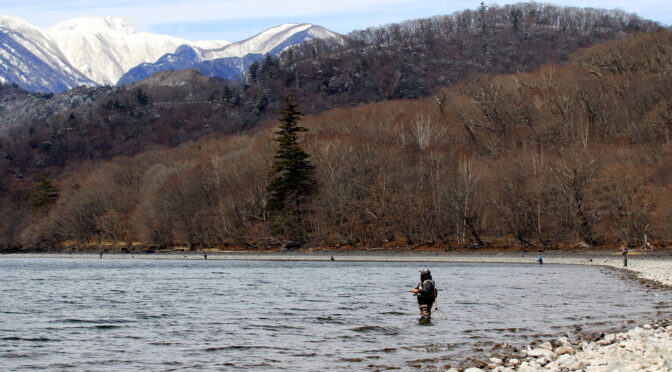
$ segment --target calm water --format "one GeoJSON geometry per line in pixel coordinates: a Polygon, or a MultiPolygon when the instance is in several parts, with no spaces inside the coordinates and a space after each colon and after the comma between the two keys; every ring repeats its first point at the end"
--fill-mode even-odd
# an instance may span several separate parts
{"type": "Polygon", "coordinates": [[[628,320],[645,321],[659,311],[670,312],[671,300],[668,292],[648,291],[636,282],[621,280],[616,272],[593,267],[576,266],[432,263],[430,267],[441,291],[440,306],[448,316],[447,320],[437,313],[431,326],[418,325],[417,303],[408,290],[416,284],[418,270],[427,264],[393,263],[110,260],[43,259],[0,259],[0,370],[20,371],[37,369],[79,371],[170,370],[369,370],[389,367],[444,366],[478,353],[475,348],[489,349],[495,343],[504,341],[520,346],[539,338],[555,337],[573,332],[575,325],[597,329],[625,325],[628,320]]]}

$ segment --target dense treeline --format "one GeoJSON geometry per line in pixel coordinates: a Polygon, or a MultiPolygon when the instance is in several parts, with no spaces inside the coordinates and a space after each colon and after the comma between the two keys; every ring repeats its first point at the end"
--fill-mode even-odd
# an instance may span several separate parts
{"type": "MultiPolygon", "coordinates": [[[[672,236],[670,195],[672,184],[672,32],[659,32],[610,42],[580,52],[562,66],[547,65],[531,73],[476,76],[424,99],[387,101],[353,108],[341,108],[305,118],[301,124],[309,129],[300,141],[311,156],[318,182],[317,195],[310,199],[303,222],[308,242],[319,245],[403,246],[409,244],[450,244],[454,245],[515,244],[541,246],[614,244],[621,241],[640,246],[646,238],[658,244],[667,244],[672,236]]],[[[153,150],[131,157],[120,157],[61,176],[57,181],[58,198],[32,213],[32,221],[14,231],[24,244],[36,247],[53,247],[66,240],[83,243],[110,240],[160,247],[264,246],[275,243],[266,206],[269,198],[266,188],[273,159],[272,131],[276,123],[268,122],[264,129],[214,140],[191,142],[172,150],[153,150]]]]}
{"type": "Polygon", "coordinates": [[[478,10],[467,10],[449,15],[416,20],[353,32],[347,35],[342,42],[319,40],[304,44],[285,53],[278,59],[269,58],[250,72],[247,83],[267,90],[269,96],[280,95],[288,89],[294,90],[296,98],[306,102],[306,109],[314,110],[390,99],[423,97],[474,73],[491,73],[495,74],[533,71],[541,65],[551,61],[563,63],[575,50],[631,33],[659,31],[659,25],[622,11],[559,7],[541,3],[523,3],[501,6],[493,5],[489,7],[482,3],[478,10]]]}
{"type": "MultiPolygon", "coordinates": [[[[647,32],[660,28],[656,24],[622,12],[555,7],[532,2],[503,7],[493,6],[429,19],[406,22],[352,33],[340,44],[319,41],[288,52],[279,59],[270,58],[251,68],[245,83],[241,85],[220,79],[202,77],[193,71],[163,72],[134,85],[122,87],[80,88],[53,97],[22,94],[12,87],[0,90],[2,101],[0,105],[0,168],[5,176],[0,178],[0,244],[14,245],[19,243],[19,237],[36,218],[30,213],[35,183],[44,175],[51,176],[59,185],[69,173],[79,173],[82,166],[94,166],[102,159],[139,154],[151,150],[175,147],[204,137],[215,138],[246,132],[276,115],[286,94],[293,92],[304,112],[318,113],[326,109],[394,98],[413,98],[437,93],[440,89],[476,72],[530,71],[545,61],[562,61],[577,48],[614,38],[627,37],[626,33],[647,32]]],[[[448,103],[444,94],[437,94],[434,98],[442,111],[448,103]]],[[[477,121],[465,126],[474,132],[483,130],[477,121]]]]}

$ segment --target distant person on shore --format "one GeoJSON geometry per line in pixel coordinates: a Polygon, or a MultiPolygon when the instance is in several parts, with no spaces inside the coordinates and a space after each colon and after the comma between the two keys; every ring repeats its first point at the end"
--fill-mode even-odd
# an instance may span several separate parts
{"type": "Polygon", "coordinates": [[[621,253],[623,257],[623,267],[627,267],[628,253],[628,249],[627,245],[623,244],[621,248],[621,253]]]}
{"type": "Polygon", "coordinates": [[[418,303],[421,316],[420,321],[429,321],[431,318],[431,309],[436,299],[438,293],[434,282],[432,279],[431,272],[428,268],[420,271],[420,283],[413,289],[411,291],[417,298],[418,303]]]}
{"type": "Polygon", "coordinates": [[[540,254],[537,259],[538,264],[542,265],[543,263],[543,258],[541,254],[540,254]]]}

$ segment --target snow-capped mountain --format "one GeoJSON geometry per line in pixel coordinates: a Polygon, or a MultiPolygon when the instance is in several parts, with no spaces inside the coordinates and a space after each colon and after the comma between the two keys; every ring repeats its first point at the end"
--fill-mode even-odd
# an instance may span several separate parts
{"type": "Polygon", "coordinates": [[[5,82],[12,82],[29,90],[34,91],[60,92],[80,85],[93,84],[91,80],[75,68],[61,51],[56,43],[40,29],[18,18],[5,16],[0,16],[0,79],[5,82]]]}
{"type": "Polygon", "coordinates": [[[262,60],[264,55],[258,54],[249,54],[244,57],[240,57],[222,58],[211,61],[203,61],[202,56],[202,51],[187,45],[182,45],[174,53],[166,54],[154,63],[144,63],[131,69],[118,81],[117,85],[124,85],[144,79],[159,72],[164,71],[171,70],[175,71],[187,69],[198,69],[203,75],[220,77],[235,80],[239,79],[253,62],[262,60]]]}
{"type": "Polygon", "coordinates": [[[337,34],[318,26],[307,24],[286,24],[269,29],[249,39],[235,43],[224,41],[193,41],[145,32],[138,32],[127,22],[120,18],[112,17],[77,18],[60,23],[47,29],[41,29],[15,17],[0,16],[0,83],[12,82],[32,92],[51,92],[58,93],[82,85],[113,85],[118,82],[127,83],[142,79],[156,72],[171,69],[197,68],[205,75],[238,79],[252,63],[261,60],[265,54],[277,54],[289,46],[317,38],[341,38],[337,34]]]}
{"type": "Polygon", "coordinates": [[[154,63],[144,63],[130,70],[119,80],[118,85],[128,84],[145,78],[160,71],[193,68],[208,76],[215,76],[230,79],[240,79],[251,64],[262,60],[265,54],[276,55],[291,46],[313,39],[341,38],[341,36],[322,27],[310,24],[297,24],[289,23],[268,29],[248,39],[218,48],[202,48],[183,45],[174,52],[163,56],[154,63]]]}
{"type": "Polygon", "coordinates": [[[279,53],[287,47],[309,40],[316,39],[339,38],[339,35],[322,27],[310,24],[300,24],[288,23],[268,29],[246,40],[230,44],[218,49],[203,50],[203,60],[212,60],[220,58],[237,57],[242,57],[248,54],[270,54],[274,55],[279,53]]]}
{"type": "Polygon", "coordinates": [[[94,81],[104,85],[114,85],[124,73],[133,67],[144,62],[154,61],[166,54],[174,51],[181,45],[192,45],[196,47],[203,45],[222,47],[231,43],[224,41],[194,42],[169,36],[136,31],[132,26],[121,18],[113,17],[91,17],[73,19],[58,24],[47,29],[46,33],[56,42],[60,49],[74,66],[94,81]]]}

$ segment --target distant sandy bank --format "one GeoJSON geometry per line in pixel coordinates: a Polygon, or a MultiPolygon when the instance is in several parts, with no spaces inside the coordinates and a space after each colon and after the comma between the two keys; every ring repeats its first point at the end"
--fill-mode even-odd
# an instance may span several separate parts
{"type": "MultiPolygon", "coordinates": [[[[207,260],[247,260],[292,261],[330,261],[333,256],[334,261],[363,262],[421,262],[425,263],[438,262],[508,263],[536,264],[538,253],[534,252],[453,253],[439,252],[418,253],[379,251],[337,252],[253,252],[233,252],[207,253],[207,260]]],[[[667,286],[672,286],[672,256],[667,252],[654,252],[643,253],[635,252],[630,255],[627,270],[643,279],[654,281],[667,286]]],[[[608,252],[552,252],[543,254],[544,264],[572,264],[606,266],[617,268],[623,268],[623,260],[619,253],[608,252]]],[[[164,260],[205,260],[204,253],[182,253],[130,254],[104,253],[102,259],[141,259],[164,260]]],[[[1,254],[0,259],[31,258],[90,259],[100,259],[100,255],[91,253],[29,253],[1,254]]]]}

